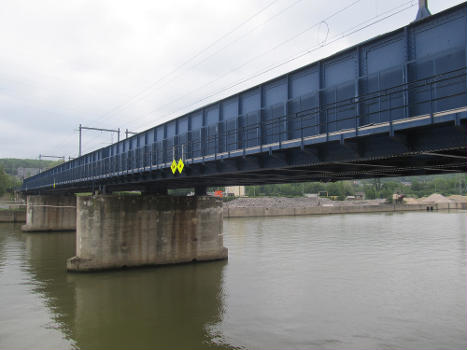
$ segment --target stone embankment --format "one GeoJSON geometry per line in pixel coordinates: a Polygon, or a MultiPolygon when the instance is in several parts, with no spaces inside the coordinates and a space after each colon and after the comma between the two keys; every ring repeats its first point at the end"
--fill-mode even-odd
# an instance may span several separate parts
{"type": "Polygon", "coordinates": [[[0,209],[0,223],[12,222],[13,223],[24,223],[26,220],[26,212],[23,208],[22,210],[16,209],[0,209]]]}
{"type": "Polygon", "coordinates": [[[467,197],[463,196],[455,196],[445,197],[439,194],[434,194],[428,197],[417,199],[411,198],[399,204],[389,204],[380,199],[372,200],[334,201],[323,198],[295,198],[273,197],[249,198],[239,198],[224,204],[224,218],[230,218],[238,217],[287,216],[312,215],[359,213],[410,211],[425,211],[459,209],[467,209],[467,197]]]}
{"type": "Polygon", "coordinates": [[[22,223],[26,221],[26,211],[25,204],[21,202],[0,201],[0,223],[5,223],[9,222],[16,223],[22,223]]]}

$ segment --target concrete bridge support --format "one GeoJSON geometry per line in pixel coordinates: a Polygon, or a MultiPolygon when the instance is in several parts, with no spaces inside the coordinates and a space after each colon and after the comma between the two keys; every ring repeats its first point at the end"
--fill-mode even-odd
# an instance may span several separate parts
{"type": "Polygon", "coordinates": [[[96,195],[85,197],[78,197],[77,206],[76,256],[67,261],[67,270],[72,271],[84,271],[121,268],[125,267],[182,263],[194,261],[216,260],[227,258],[227,249],[223,247],[222,229],[223,225],[223,214],[222,203],[215,198],[201,197],[180,197],[153,195],[96,195]]]}
{"type": "Polygon", "coordinates": [[[22,230],[26,232],[37,231],[68,231],[76,229],[76,197],[73,195],[27,195],[26,220],[26,224],[22,226],[22,230]]]}

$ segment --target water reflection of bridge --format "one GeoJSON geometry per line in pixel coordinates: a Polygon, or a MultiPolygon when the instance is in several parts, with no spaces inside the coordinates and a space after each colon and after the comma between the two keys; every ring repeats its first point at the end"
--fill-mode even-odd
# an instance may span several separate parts
{"type": "Polygon", "coordinates": [[[67,274],[63,266],[63,261],[74,254],[74,235],[61,233],[49,234],[28,234],[21,236],[25,243],[27,252],[25,265],[37,285],[36,292],[42,296],[53,315],[56,323],[67,338],[79,348],[171,348],[222,348],[211,341],[209,326],[220,322],[223,314],[222,272],[226,262],[221,261],[205,264],[191,264],[151,269],[137,269],[130,273],[118,272],[87,274],[67,274]]]}

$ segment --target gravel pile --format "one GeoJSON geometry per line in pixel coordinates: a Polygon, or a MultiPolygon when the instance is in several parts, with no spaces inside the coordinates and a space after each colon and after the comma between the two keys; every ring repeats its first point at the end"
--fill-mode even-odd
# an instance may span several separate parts
{"type": "Polygon", "coordinates": [[[433,194],[427,197],[420,198],[419,201],[421,203],[450,203],[454,202],[450,199],[440,194],[436,193],[433,194]]]}
{"type": "MultiPolygon", "coordinates": [[[[308,197],[296,197],[292,198],[284,197],[259,197],[253,198],[241,197],[224,203],[224,207],[231,208],[298,208],[322,206],[324,207],[335,206],[360,206],[373,205],[377,206],[386,202],[385,199],[365,200],[357,200],[335,201],[326,198],[308,197]]],[[[437,193],[418,199],[408,197],[404,199],[404,203],[409,204],[444,203],[467,202],[467,196],[454,195],[447,197],[437,193]]]]}
{"type": "Polygon", "coordinates": [[[420,204],[419,200],[416,198],[408,197],[404,197],[406,198],[403,198],[404,203],[407,204],[420,204]]]}
{"type": "Polygon", "coordinates": [[[404,198],[404,202],[408,204],[416,204],[437,203],[448,203],[463,202],[467,202],[467,196],[456,195],[452,195],[448,197],[446,197],[440,194],[436,193],[433,194],[427,197],[423,197],[418,199],[414,198],[409,198],[411,197],[404,198]]]}
{"type": "Polygon", "coordinates": [[[451,200],[457,202],[467,202],[467,196],[457,195],[452,195],[448,197],[451,200]]]}
{"type": "Polygon", "coordinates": [[[325,198],[316,198],[296,197],[292,198],[282,197],[258,197],[256,198],[237,198],[231,201],[224,203],[224,207],[231,208],[250,208],[254,207],[265,208],[297,208],[321,206],[350,206],[373,205],[378,205],[385,202],[385,199],[369,200],[336,201],[325,198]]]}

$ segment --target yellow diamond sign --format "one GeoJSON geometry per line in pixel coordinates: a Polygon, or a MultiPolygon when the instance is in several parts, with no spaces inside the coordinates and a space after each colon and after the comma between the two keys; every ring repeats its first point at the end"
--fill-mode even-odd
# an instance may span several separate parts
{"type": "Polygon", "coordinates": [[[178,162],[178,169],[179,173],[182,173],[183,167],[184,169],[184,164],[181,158],[180,158],[178,162]]]}
{"type": "Polygon", "coordinates": [[[174,159],[171,166],[172,173],[175,174],[175,173],[177,169],[177,162],[174,160],[176,159],[174,159]]]}

